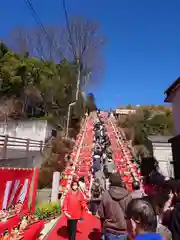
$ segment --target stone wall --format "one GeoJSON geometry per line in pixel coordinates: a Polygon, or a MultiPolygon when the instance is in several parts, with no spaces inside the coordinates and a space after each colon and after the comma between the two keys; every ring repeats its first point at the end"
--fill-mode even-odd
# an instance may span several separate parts
{"type": "Polygon", "coordinates": [[[50,138],[53,128],[46,120],[29,120],[25,121],[16,121],[0,122],[0,138],[1,144],[5,143],[4,140],[5,139],[4,134],[9,136],[6,146],[4,155],[4,146],[1,145],[0,152],[0,167],[14,167],[25,168],[40,167],[43,161],[43,157],[41,152],[42,148],[42,144],[46,139],[50,138]],[[27,148],[27,142],[29,142],[28,147],[28,151],[27,148]],[[34,140],[37,142],[30,141],[34,140]],[[31,139],[29,140],[26,139],[31,139]]]}
{"type": "Polygon", "coordinates": [[[166,177],[172,177],[174,176],[174,172],[172,164],[171,165],[172,159],[172,151],[171,144],[167,143],[153,143],[153,154],[156,159],[157,160],[159,165],[159,169],[160,173],[161,173],[166,177]]]}
{"type": "Polygon", "coordinates": [[[27,154],[26,151],[12,149],[8,149],[8,155],[7,153],[8,158],[6,159],[0,159],[0,167],[10,167],[23,168],[27,168],[40,167],[42,163],[43,159],[43,157],[39,151],[30,151],[27,156],[27,154]]]}
{"type": "Polygon", "coordinates": [[[31,120],[21,121],[17,120],[19,121],[8,121],[7,123],[5,122],[0,122],[0,135],[8,135],[11,137],[27,139],[30,139],[38,141],[44,141],[51,136],[51,134],[53,127],[45,120],[31,120]]]}
{"type": "Polygon", "coordinates": [[[40,189],[37,191],[36,200],[36,204],[38,205],[46,202],[50,202],[51,198],[51,193],[52,189],[48,188],[43,188],[45,189],[40,189]]]}

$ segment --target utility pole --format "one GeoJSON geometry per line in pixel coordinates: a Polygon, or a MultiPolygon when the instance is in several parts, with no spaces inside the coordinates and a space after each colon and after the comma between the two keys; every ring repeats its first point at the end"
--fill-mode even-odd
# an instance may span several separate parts
{"type": "Polygon", "coordinates": [[[77,58],[77,50],[75,53],[75,51],[72,39],[70,27],[69,22],[66,6],[66,4],[65,0],[62,0],[64,12],[65,14],[66,23],[68,32],[69,33],[69,37],[71,42],[73,54],[74,54],[74,58],[76,59],[77,69],[77,77],[76,92],[75,101],[70,103],[68,107],[68,109],[66,129],[65,137],[68,138],[69,126],[70,119],[71,113],[71,108],[75,105],[78,100],[79,96],[80,80],[80,69],[81,71],[80,66],[79,58],[77,58]]]}
{"type": "Polygon", "coordinates": [[[77,59],[77,79],[76,92],[76,96],[75,100],[78,101],[79,97],[80,84],[81,80],[81,70],[80,61],[78,57],[77,59]]]}

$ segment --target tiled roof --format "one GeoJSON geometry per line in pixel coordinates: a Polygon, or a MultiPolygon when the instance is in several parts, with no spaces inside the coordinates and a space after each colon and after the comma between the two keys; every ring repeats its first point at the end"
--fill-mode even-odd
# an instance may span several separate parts
{"type": "Polygon", "coordinates": [[[165,92],[166,96],[165,102],[169,102],[169,99],[168,99],[171,93],[176,91],[178,87],[179,89],[180,85],[180,77],[178,77],[170,86],[165,92]]]}

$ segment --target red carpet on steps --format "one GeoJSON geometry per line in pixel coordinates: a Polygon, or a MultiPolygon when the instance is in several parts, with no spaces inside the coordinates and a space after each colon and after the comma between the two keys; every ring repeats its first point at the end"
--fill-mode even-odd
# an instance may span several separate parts
{"type": "MultiPolygon", "coordinates": [[[[85,212],[83,221],[79,221],[77,228],[77,234],[76,236],[77,240],[99,240],[100,238],[100,228],[101,230],[100,220],[94,216],[88,213],[86,213],[85,212]]],[[[65,216],[62,216],[58,223],[57,223],[55,227],[49,235],[47,239],[50,240],[64,240],[68,239],[67,228],[67,221],[65,216]]]]}

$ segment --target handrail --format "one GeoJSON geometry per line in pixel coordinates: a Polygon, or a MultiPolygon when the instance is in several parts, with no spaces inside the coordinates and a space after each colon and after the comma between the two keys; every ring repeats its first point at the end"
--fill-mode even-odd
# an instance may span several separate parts
{"type": "MultiPolygon", "coordinates": [[[[25,140],[23,141],[30,139],[28,138],[24,138],[14,137],[7,135],[0,135],[0,139],[1,137],[4,138],[7,136],[12,139],[19,140],[25,140]]],[[[42,141],[38,140],[35,140],[31,139],[30,138],[31,142],[37,142],[37,143],[42,141]]]]}
{"type": "Polygon", "coordinates": [[[30,150],[34,150],[42,152],[44,147],[47,145],[42,141],[35,140],[26,138],[13,137],[8,135],[0,135],[0,146],[1,154],[0,154],[2,158],[6,159],[8,156],[7,157],[7,152],[9,149],[13,149],[17,148],[18,150],[20,149],[26,151],[27,155],[30,150]]]}

